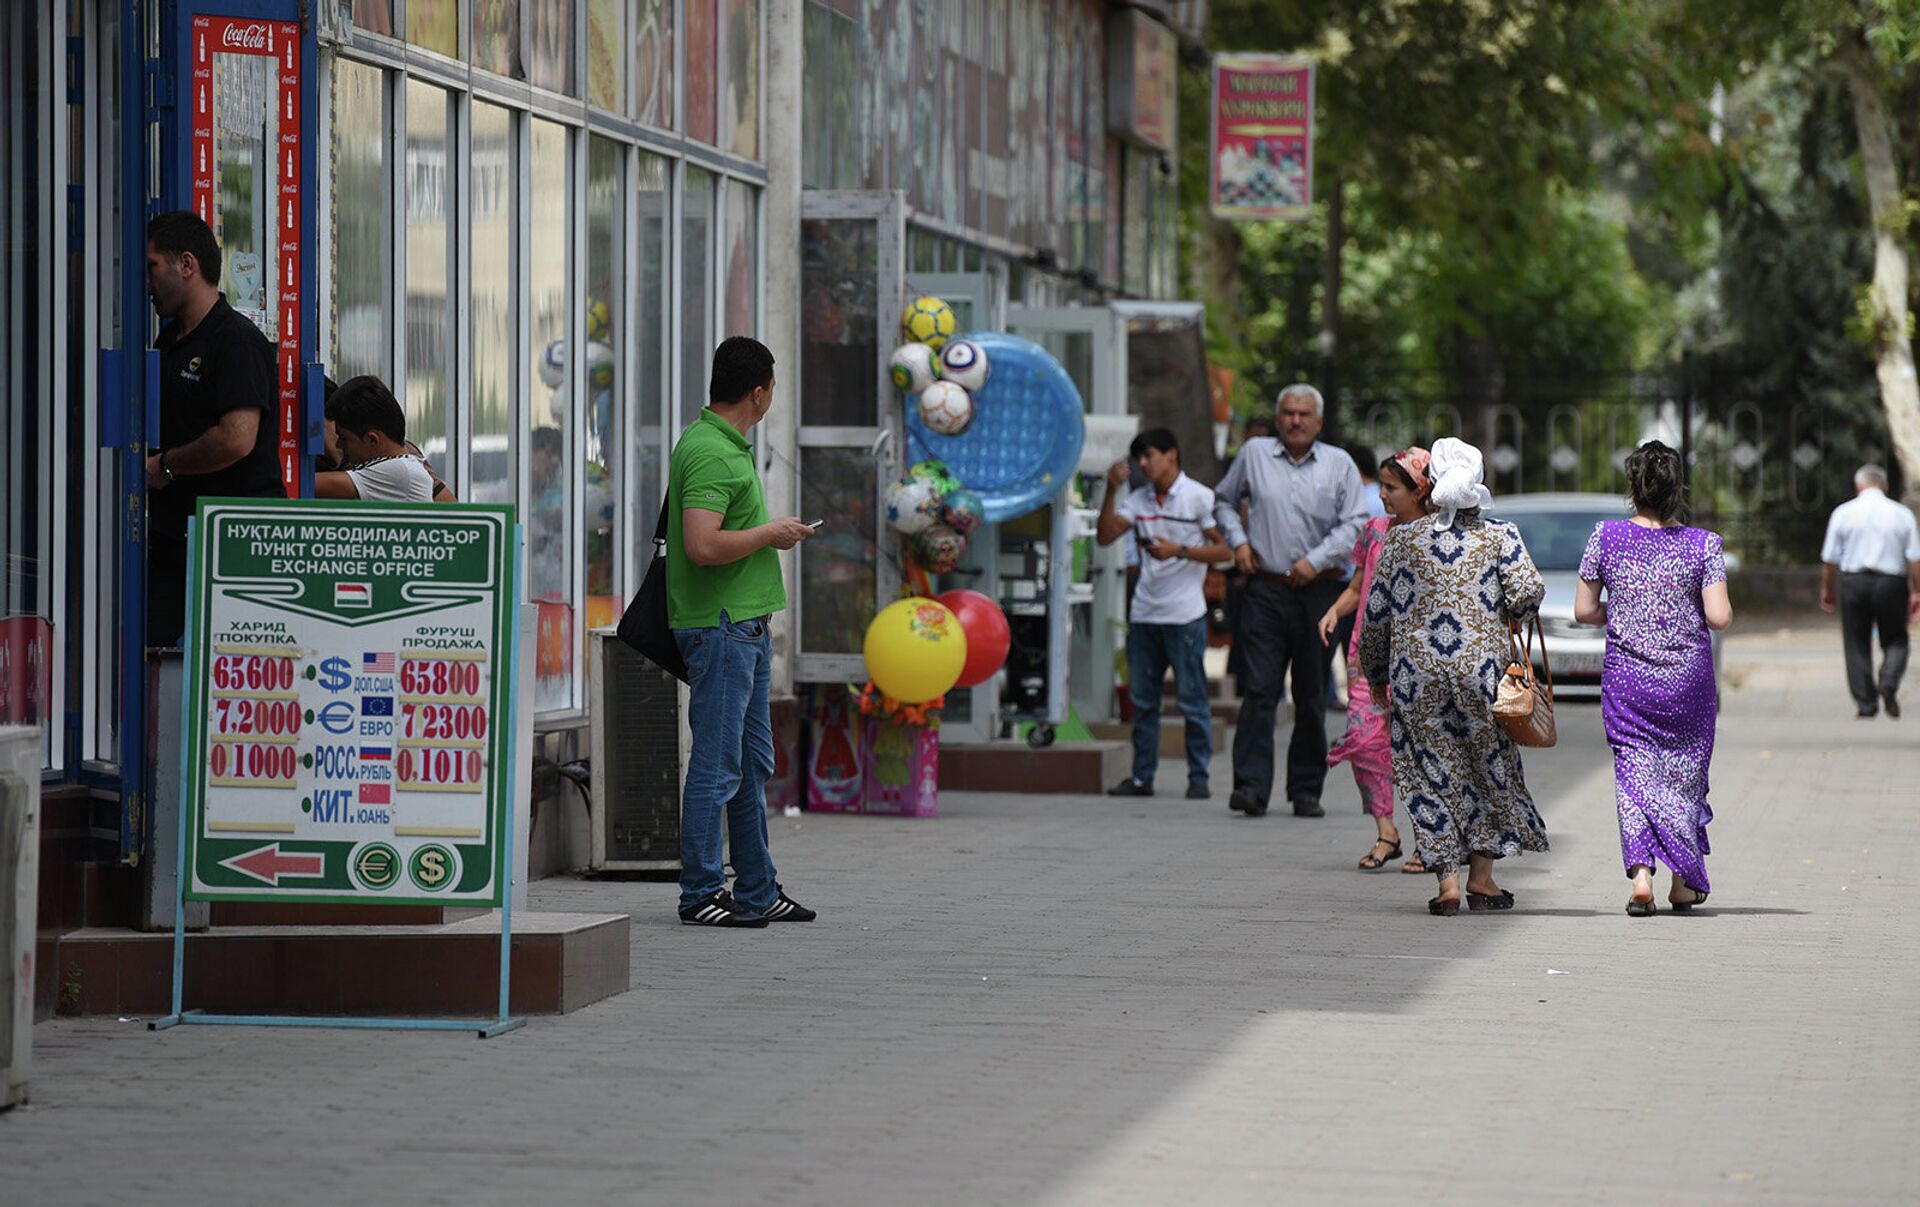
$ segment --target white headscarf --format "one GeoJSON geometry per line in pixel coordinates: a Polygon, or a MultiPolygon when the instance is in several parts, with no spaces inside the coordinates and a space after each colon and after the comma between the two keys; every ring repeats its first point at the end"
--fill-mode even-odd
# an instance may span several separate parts
{"type": "Polygon", "coordinates": [[[1460,439],[1448,437],[1436,440],[1431,449],[1429,471],[1433,485],[1430,498],[1437,512],[1435,526],[1438,531],[1450,528],[1455,522],[1457,510],[1490,507],[1493,501],[1490,491],[1483,485],[1484,465],[1480,450],[1460,439]]]}

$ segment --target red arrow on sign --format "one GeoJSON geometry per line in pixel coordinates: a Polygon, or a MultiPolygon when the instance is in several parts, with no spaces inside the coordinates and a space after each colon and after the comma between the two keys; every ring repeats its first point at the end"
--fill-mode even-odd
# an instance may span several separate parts
{"type": "Polygon", "coordinates": [[[282,876],[324,876],[325,853],[282,853],[276,842],[221,862],[221,866],[235,869],[275,887],[282,876]]]}

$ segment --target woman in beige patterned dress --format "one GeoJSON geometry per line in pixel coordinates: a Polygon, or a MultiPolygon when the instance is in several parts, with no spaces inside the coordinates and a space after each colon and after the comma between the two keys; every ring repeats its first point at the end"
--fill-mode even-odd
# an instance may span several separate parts
{"type": "Polygon", "coordinates": [[[1548,848],[1543,823],[1527,791],[1517,747],[1491,714],[1498,680],[1509,659],[1508,622],[1531,619],[1544,595],[1543,583],[1514,526],[1483,514],[1490,503],[1478,449],[1449,437],[1431,449],[1434,518],[1397,526],[1387,537],[1368,600],[1360,656],[1375,699],[1389,701],[1394,784],[1414,827],[1417,849],[1440,886],[1428,909],[1445,917],[1459,912],[1463,864],[1467,905],[1474,911],[1511,909],[1514,898],[1492,880],[1495,859],[1548,848]]]}

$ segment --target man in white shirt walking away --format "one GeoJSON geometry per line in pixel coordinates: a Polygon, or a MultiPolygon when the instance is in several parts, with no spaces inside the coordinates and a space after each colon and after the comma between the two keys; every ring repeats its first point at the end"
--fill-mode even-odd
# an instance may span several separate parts
{"type": "Polygon", "coordinates": [[[1214,520],[1215,493],[1182,473],[1176,437],[1167,429],[1153,429],[1136,436],[1130,447],[1131,460],[1144,474],[1148,483],[1119,499],[1131,473],[1128,459],[1112,465],[1097,525],[1097,540],[1106,547],[1132,531],[1141,571],[1130,603],[1127,642],[1128,681],[1133,708],[1133,773],[1109,791],[1113,796],[1151,796],[1159,756],[1162,689],[1166,670],[1173,669],[1180,708],[1186,719],[1187,799],[1209,799],[1212,718],[1204,665],[1207,634],[1204,583],[1208,566],[1232,556],[1214,520]]]}
{"type": "Polygon", "coordinates": [[[1836,508],[1829,521],[1822,552],[1821,608],[1827,612],[1839,611],[1849,686],[1861,718],[1873,718],[1883,703],[1889,718],[1901,716],[1897,692],[1909,659],[1909,620],[1920,619],[1920,529],[1912,510],[1888,497],[1887,470],[1869,463],[1854,474],[1856,497],[1836,508]],[[1872,663],[1872,638],[1877,628],[1883,657],[1876,687],[1872,663]]]}

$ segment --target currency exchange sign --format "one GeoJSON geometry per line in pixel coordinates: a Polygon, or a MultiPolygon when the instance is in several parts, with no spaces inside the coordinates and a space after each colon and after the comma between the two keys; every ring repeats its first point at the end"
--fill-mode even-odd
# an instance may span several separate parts
{"type": "Polygon", "coordinates": [[[1210,157],[1210,207],[1215,217],[1243,220],[1302,219],[1310,215],[1312,198],[1313,126],[1313,63],[1307,58],[1269,54],[1225,53],[1214,56],[1210,157]]]}
{"type": "Polygon", "coordinates": [[[190,899],[497,905],[508,878],[502,866],[511,785],[506,783],[512,660],[513,532],[511,508],[500,506],[239,500],[202,502],[190,589],[196,593],[184,731],[190,899]]]}

